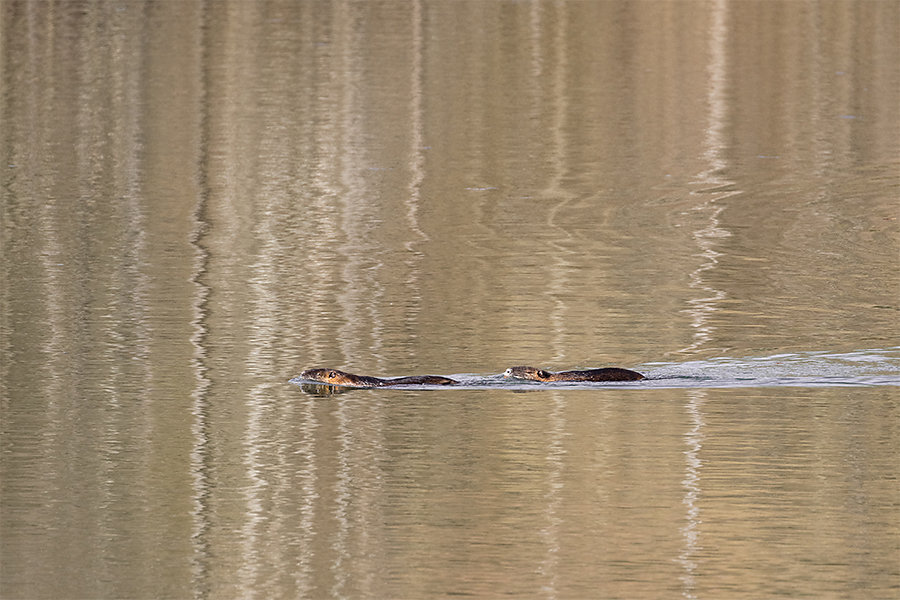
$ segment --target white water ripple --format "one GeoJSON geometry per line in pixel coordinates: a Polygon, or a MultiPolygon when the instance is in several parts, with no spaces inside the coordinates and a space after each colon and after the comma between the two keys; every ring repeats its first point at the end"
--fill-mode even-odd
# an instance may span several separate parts
{"type": "MultiPolygon", "coordinates": [[[[702,360],[679,362],[653,362],[635,366],[636,370],[646,375],[647,380],[631,382],[559,382],[547,383],[507,379],[500,374],[447,374],[460,382],[460,386],[403,386],[403,389],[493,389],[500,388],[521,391],[535,391],[543,389],[615,389],[688,388],[768,387],[779,386],[828,387],[863,386],[900,386],[900,346],[884,349],[872,349],[838,353],[819,351],[784,353],[758,357],[716,357],[702,360]]],[[[348,390],[319,384],[313,385],[296,377],[290,382],[304,386],[305,390],[313,392],[348,390]]]]}

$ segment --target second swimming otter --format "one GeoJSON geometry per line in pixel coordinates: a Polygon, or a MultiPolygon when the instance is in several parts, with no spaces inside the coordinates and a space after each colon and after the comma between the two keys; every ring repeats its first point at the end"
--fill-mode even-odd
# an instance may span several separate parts
{"type": "Polygon", "coordinates": [[[529,366],[517,366],[508,368],[504,373],[504,377],[510,378],[523,379],[545,382],[572,381],[634,381],[646,379],[643,375],[637,372],[626,369],[614,367],[584,370],[566,371],[555,373],[529,366]]]}
{"type": "Polygon", "coordinates": [[[357,375],[333,369],[311,369],[301,372],[300,378],[307,380],[333,385],[362,388],[383,387],[402,385],[450,385],[457,384],[457,381],[446,377],[429,375],[404,377],[385,379],[362,375],[357,375]]]}

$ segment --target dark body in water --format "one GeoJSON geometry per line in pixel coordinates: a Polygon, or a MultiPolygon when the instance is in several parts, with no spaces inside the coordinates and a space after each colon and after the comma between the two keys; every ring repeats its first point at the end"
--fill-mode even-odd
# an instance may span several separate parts
{"type": "Polygon", "coordinates": [[[453,385],[459,382],[446,377],[430,375],[413,376],[385,379],[369,376],[353,374],[334,369],[312,369],[304,371],[299,375],[301,379],[339,386],[364,388],[383,387],[407,385],[453,385]]]}
{"type": "Polygon", "coordinates": [[[644,375],[631,370],[615,367],[557,372],[556,373],[528,366],[509,367],[504,373],[504,377],[545,382],[574,381],[594,382],[599,381],[635,381],[645,379],[644,375]]]}

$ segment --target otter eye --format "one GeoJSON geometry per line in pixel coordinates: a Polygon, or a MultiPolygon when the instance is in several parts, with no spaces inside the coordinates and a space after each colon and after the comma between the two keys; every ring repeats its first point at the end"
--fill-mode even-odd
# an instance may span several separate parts
{"type": "Polygon", "coordinates": [[[504,376],[510,376],[512,373],[512,368],[505,369],[504,376]]]}
{"type": "Polygon", "coordinates": [[[337,377],[337,373],[335,371],[331,371],[328,373],[328,377],[331,378],[335,378],[337,377]]]}
{"type": "Polygon", "coordinates": [[[546,378],[549,377],[549,373],[546,371],[542,370],[538,370],[537,373],[538,376],[542,378],[546,378]]]}

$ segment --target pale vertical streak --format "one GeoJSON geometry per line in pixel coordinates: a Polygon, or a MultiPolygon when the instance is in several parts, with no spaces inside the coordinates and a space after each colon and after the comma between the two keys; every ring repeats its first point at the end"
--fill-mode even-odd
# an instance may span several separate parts
{"type": "Polygon", "coordinates": [[[350,512],[352,503],[352,453],[351,449],[353,444],[352,401],[343,398],[338,401],[336,412],[338,433],[337,438],[336,466],[334,489],[334,506],[333,513],[337,526],[332,538],[332,546],[334,556],[331,566],[333,582],[330,592],[330,597],[342,599],[351,597],[347,590],[350,572],[354,570],[349,541],[351,522],[350,512]]]}
{"type": "MultiPolygon", "coordinates": [[[[338,177],[341,183],[339,201],[342,208],[342,228],[345,234],[345,243],[343,248],[345,288],[337,297],[346,323],[339,328],[339,340],[343,357],[353,357],[360,344],[360,336],[353,330],[353,322],[370,322],[359,314],[358,297],[358,277],[366,277],[367,272],[359,257],[371,255],[370,249],[359,246],[360,229],[366,225],[355,222],[366,217],[366,213],[353,201],[364,185],[354,170],[353,160],[358,160],[352,133],[359,133],[361,115],[356,114],[358,87],[361,70],[355,59],[358,54],[355,44],[354,6],[347,2],[336,3],[335,28],[335,44],[340,53],[339,76],[343,84],[339,107],[340,119],[336,133],[339,137],[338,177]]],[[[334,475],[334,502],[332,513],[336,526],[331,538],[331,545],[334,556],[330,565],[333,581],[329,596],[333,598],[347,598],[348,572],[353,566],[349,546],[351,493],[352,413],[346,400],[340,400],[335,412],[339,434],[336,441],[336,471],[334,475]]]]}
{"type": "Polygon", "coordinates": [[[564,472],[566,451],[563,442],[566,432],[567,421],[565,417],[566,402],[564,401],[562,392],[552,392],[553,403],[550,416],[549,440],[546,457],[547,487],[545,494],[545,523],[539,533],[545,550],[545,554],[539,566],[539,572],[545,579],[541,589],[543,595],[551,600],[559,597],[560,528],[564,520],[559,514],[565,482],[564,472]]]}
{"type": "MultiPolygon", "coordinates": [[[[283,213],[287,212],[285,187],[280,179],[290,170],[291,153],[288,148],[280,146],[286,138],[278,134],[282,131],[280,126],[265,129],[262,133],[258,151],[262,159],[259,172],[263,180],[252,232],[259,245],[251,267],[252,276],[247,280],[247,308],[254,324],[248,333],[249,348],[247,365],[262,372],[271,367],[272,346],[284,325],[276,291],[278,283],[278,267],[285,253],[278,232],[283,213]]],[[[267,424],[271,422],[271,383],[263,379],[248,389],[248,404],[252,424],[262,423],[259,429],[263,437],[256,439],[247,438],[247,447],[254,456],[263,456],[254,466],[258,474],[254,480],[259,482],[257,496],[267,505],[275,509],[264,509],[259,526],[253,533],[252,545],[257,549],[255,555],[264,555],[272,539],[285,539],[285,532],[294,530],[293,523],[285,527],[285,474],[288,468],[283,440],[267,424]]],[[[282,552],[268,552],[266,561],[259,561],[253,591],[263,597],[271,595],[271,581],[262,571],[267,568],[280,572],[290,572],[292,568],[282,552]]]]}
{"type": "MultiPolygon", "coordinates": [[[[327,274],[326,278],[340,282],[332,270],[339,268],[339,261],[330,254],[341,245],[340,214],[336,209],[341,195],[341,190],[335,181],[336,164],[342,150],[339,143],[340,111],[331,108],[339,103],[337,96],[340,81],[335,75],[314,89],[314,96],[320,100],[313,103],[315,107],[314,123],[310,127],[310,134],[299,139],[300,151],[312,157],[314,162],[310,173],[308,214],[314,221],[310,223],[313,234],[305,237],[303,259],[309,266],[309,275],[317,279],[327,274]]],[[[313,318],[304,319],[307,339],[314,341],[309,346],[310,360],[317,365],[321,360],[326,346],[320,340],[333,340],[334,334],[331,324],[320,316],[328,314],[334,309],[330,286],[314,285],[308,288],[309,305],[307,311],[313,318]]],[[[329,67],[337,57],[333,54],[339,51],[338,38],[339,32],[336,27],[327,44],[320,44],[317,38],[314,47],[316,64],[327,62],[329,67]]],[[[319,33],[314,27],[309,26],[309,37],[319,33]]],[[[311,15],[304,23],[314,22],[319,17],[311,15]]]]}
{"type": "Polygon", "coordinates": [[[412,4],[412,58],[410,89],[410,129],[411,135],[409,196],[406,201],[407,209],[407,223],[417,239],[406,242],[405,246],[408,251],[415,253],[417,258],[422,254],[416,249],[418,243],[429,240],[429,236],[421,229],[418,219],[418,213],[421,200],[421,187],[425,177],[424,167],[425,159],[425,145],[423,126],[423,56],[424,55],[422,0],[414,0],[412,4]]]}
{"type": "Polygon", "coordinates": [[[211,384],[208,375],[206,346],[208,342],[207,312],[209,300],[209,288],[205,280],[210,253],[204,244],[204,233],[208,226],[205,215],[209,191],[208,178],[209,113],[207,99],[208,90],[207,53],[208,39],[205,34],[208,26],[206,4],[199,7],[200,30],[198,34],[199,59],[198,72],[198,101],[199,119],[197,179],[198,201],[191,218],[194,226],[190,241],[194,251],[192,275],[190,281],[196,291],[192,305],[191,335],[190,340],[194,350],[191,366],[196,380],[191,397],[191,438],[190,465],[192,494],[191,529],[192,558],[191,563],[192,590],[194,598],[205,598],[209,595],[210,529],[210,485],[209,478],[210,448],[207,395],[211,384]]]}
{"type": "Polygon", "coordinates": [[[367,26],[367,21],[356,12],[378,9],[343,1],[337,7],[337,32],[342,61],[337,72],[343,84],[340,104],[341,120],[339,128],[340,141],[338,157],[340,185],[341,225],[345,234],[342,252],[346,262],[343,272],[344,287],[337,299],[343,314],[343,324],[339,327],[338,340],[344,357],[373,357],[381,364],[382,331],[383,326],[378,304],[384,294],[384,287],[377,275],[383,267],[380,249],[372,233],[378,222],[378,206],[368,195],[366,179],[361,174],[367,167],[365,123],[365,109],[368,101],[364,96],[366,71],[361,59],[370,49],[362,46],[365,36],[361,30],[367,26]],[[366,345],[367,334],[371,336],[370,344],[366,345]]]}
{"type": "Polygon", "coordinates": [[[704,437],[703,433],[704,423],[702,407],[706,392],[702,390],[688,390],[689,400],[686,408],[690,421],[690,428],[684,437],[687,448],[684,452],[686,464],[684,477],[682,483],[684,494],[682,501],[686,508],[686,524],[680,529],[683,539],[683,548],[677,559],[683,572],[680,577],[682,584],[682,596],[691,599],[696,598],[695,579],[697,568],[696,555],[700,548],[700,514],[699,499],[701,495],[701,474],[702,462],[700,454],[704,437]]]}
{"type": "MultiPolygon", "coordinates": [[[[380,305],[385,289],[378,275],[384,265],[382,258],[384,250],[372,232],[382,216],[380,203],[372,201],[367,190],[368,180],[361,174],[369,167],[370,159],[365,127],[366,109],[370,100],[365,94],[371,85],[362,58],[370,51],[379,52],[379,47],[368,48],[364,45],[369,24],[366,11],[380,8],[342,1],[337,7],[336,28],[342,60],[339,71],[342,79],[339,132],[341,136],[339,166],[342,195],[345,267],[343,280],[345,287],[338,297],[346,323],[340,327],[339,341],[346,356],[382,364],[383,326],[380,305]]],[[[338,402],[336,413],[338,427],[333,515],[336,524],[331,544],[334,556],[330,567],[333,577],[330,596],[337,598],[352,597],[354,593],[363,593],[372,580],[370,562],[376,554],[368,548],[370,540],[377,539],[368,498],[372,491],[360,483],[365,474],[364,463],[355,457],[362,440],[358,439],[359,419],[355,414],[353,400],[348,398],[338,402]]],[[[377,405],[373,409],[377,414],[381,409],[377,405]]]]}
{"type": "MultiPolygon", "coordinates": [[[[571,239],[571,236],[565,228],[555,224],[556,215],[566,206],[571,198],[563,188],[562,181],[566,171],[567,162],[564,158],[568,150],[566,140],[565,128],[568,109],[566,82],[568,71],[566,48],[567,33],[566,28],[567,10],[565,6],[557,6],[556,27],[553,47],[556,53],[555,67],[553,73],[551,100],[554,107],[551,138],[553,143],[549,158],[552,168],[552,177],[544,194],[555,202],[548,214],[548,225],[564,237],[571,239]]],[[[566,359],[566,341],[565,337],[566,325],[566,302],[556,294],[551,293],[554,303],[548,319],[553,329],[552,338],[553,360],[558,363],[566,359]]],[[[570,264],[564,257],[572,251],[552,240],[548,243],[553,249],[554,265],[550,272],[550,290],[564,290],[569,289],[566,273],[570,264]]]]}
{"type": "MultiPolygon", "coordinates": [[[[708,89],[707,101],[709,120],[705,133],[703,157],[709,167],[697,175],[697,180],[703,187],[698,193],[703,193],[707,198],[693,210],[703,213],[702,225],[691,234],[700,249],[700,256],[705,260],[690,275],[690,286],[703,292],[705,296],[688,301],[694,340],[683,352],[694,352],[712,339],[713,328],[708,322],[712,313],[718,310],[718,303],[725,298],[725,293],[704,281],[704,273],[716,267],[720,253],[714,250],[718,240],[731,234],[720,225],[719,216],[725,207],[717,202],[736,193],[732,191],[722,192],[719,188],[729,182],[720,175],[727,165],[723,155],[726,146],[724,130],[727,117],[727,62],[728,8],[726,0],[718,0],[712,6],[709,40],[708,89]]],[[[681,530],[683,546],[677,560],[681,566],[682,597],[695,598],[696,557],[700,547],[700,526],[702,522],[699,503],[702,492],[701,478],[702,461],[700,457],[702,449],[704,422],[702,407],[705,392],[697,390],[691,393],[686,409],[692,425],[685,435],[685,475],[682,481],[684,495],[682,501],[686,508],[685,523],[681,530]]]]}
{"type": "Polygon", "coordinates": [[[704,138],[704,151],[702,155],[708,167],[697,175],[696,182],[703,187],[692,194],[703,194],[706,198],[691,210],[700,213],[700,225],[691,234],[699,249],[698,255],[704,260],[690,275],[690,287],[703,293],[701,297],[688,300],[690,307],[684,310],[691,316],[693,342],[678,352],[691,354],[712,340],[713,327],[709,322],[711,315],[718,310],[718,303],[726,297],[725,293],[704,280],[704,274],[718,265],[719,252],[715,249],[719,239],[731,236],[730,232],[721,226],[719,216],[725,207],[717,202],[737,192],[720,190],[722,186],[732,183],[724,178],[721,173],[728,164],[723,156],[726,146],[724,131],[727,118],[727,61],[725,44],[727,35],[727,4],[725,0],[718,0],[713,6],[709,40],[708,88],[707,101],[709,119],[704,138]]]}
{"type": "MultiPolygon", "coordinates": [[[[67,254],[59,237],[59,229],[55,227],[53,213],[56,203],[41,202],[36,212],[35,246],[39,251],[37,261],[41,268],[39,283],[43,293],[46,321],[47,339],[42,350],[45,356],[54,356],[64,352],[67,347],[66,323],[72,321],[71,315],[67,315],[65,285],[60,276],[62,261],[66,259],[67,254]]],[[[51,64],[50,56],[41,56],[42,52],[49,53],[50,45],[44,42],[42,47],[40,27],[47,24],[41,21],[42,11],[37,4],[31,3],[25,6],[27,29],[27,55],[22,58],[26,71],[33,79],[27,83],[27,92],[22,95],[28,98],[27,111],[28,129],[40,136],[40,142],[45,142],[46,126],[44,119],[55,97],[47,97],[55,91],[41,91],[37,82],[41,64],[51,64]]],[[[48,371],[44,380],[47,386],[44,390],[47,413],[54,416],[47,420],[48,426],[41,437],[47,445],[41,452],[41,456],[52,456],[51,447],[57,443],[61,424],[67,421],[60,416],[64,407],[60,399],[64,398],[65,375],[60,369],[60,361],[47,361],[48,371]]],[[[23,156],[21,162],[22,180],[30,182],[40,181],[38,174],[43,165],[35,164],[35,158],[23,156]]],[[[47,8],[47,20],[55,18],[56,7],[52,5],[47,8]]]]}
{"type": "Polygon", "coordinates": [[[259,529],[266,519],[266,513],[263,507],[263,495],[268,486],[262,467],[267,462],[260,457],[266,449],[264,441],[265,428],[262,424],[261,407],[252,402],[249,408],[243,443],[245,450],[243,460],[247,482],[243,491],[246,509],[244,521],[239,540],[243,548],[241,565],[238,572],[239,589],[244,598],[259,597],[264,592],[258,588],[257,580],[261,566],[256,548],[260,538],[259,529]]]}
{"type": "Polygon", "coordinates": [[[414,332],[421,301],[419,281],[420,264],[424,253],[418,249],[419,245],[430,239],[419,224],[419,209],[421,202],[421,190],[425,175],[425,140],[423,122],[423,57],[424,51],[423,32],[423,10],[421,0],[414,0],[412,4],[411,27],[412,45],[411,60],[409,117],[410,123],[410,154],[409,165],[410,173],[409,194],[405,202],[407,225],[413,237],[403,243],[408,254],[405,261],[408,271],[405,283],[410,313],[405,316],[408,324],[414,332]]]}
{"type": "MultiPolygon", "coordinates": [[[[41,270],[36,274],[44,301],[46,337],[41,337],[40,350],[45,357],[57,356],[65,352],[72,341],[66,324],[75,321],[69,313],[62,261],[73,262],[64,246],[64,241],[59,238],[60,230],[55,226],[54,212],[58,207],[58,198],[56,202],[40,202],[35,212],[36,222],[34,247],[38,252],[37,262],[41,270]]],[[[41,28],[49,29],[44,34],[55,33],[47,24],[56,19],[56,6],[41,7],[36,3],[25,4],[27,35],[27,54],[20,59],[29,78],[24,84],[23,97],[27,97],[27,105],[24,109],[28,128],[37,138],[35,142],[22,140],[23,149],[34,143],[45,143],[48,135],[45,119],[57,99],[55,86],[42,90],[39,84],[47,76],[41,72],[42,65],[52,64],[51,46],[42,36],[41,28]]],[[[40,434],[39,451],[42,457],[57,457],[58,446],[65,442],[64,426],[71,416],[67,414],[66,397],[67,379],[60,360],[43,360],[44,387],[40,391],[44,401],[44,409],[48,417],[40,434]]],[[[19,168],[23,185],[34,186],[42,180],[43,158],[27,155],[23,152],[19,168]]],[[[42,475],[56,486],[61,485],[60,472],[65,468],[56,460],[41,461],[42,475]]],[[[55,541],[58,536],[51,536],[48,540],[55,541]]],[[[59,494],[58,488],[51,493],[59,494]]]]}
{"type": "MultiPolygon", "coordinates": [[[[538,570],[544,579],[541,591],[546,598],[555,599],[559,594],[560,529],[563,520],[559,513],[564,483],[563,471],[565,450],[563,444],[567,423],[565,416],[567,404],[562,394],[554,393],[546,454],[547,490],[544,497],[544,524],[539,533],[545,553],[538,570]]],[[[562,189],[562,179],[566,169],[563,157],[566,147],[564,128],[568,106],[566,99],[566,34],[565,7],[557,7],[556,24],[553,46],[556,53],[556,62],[553,74],[551,100],[554,108],[552,128],[553,147],[550,158],[553,169],[545,194],[556,201],[548,215],[548,224],[563,235],[568,235],[565,229],[554,224],[556,213],[569,201],[562,189]]],[[[534,0],[531,13],[532,71],[534,85],[539,88],[545,73],[541,43],[541,34],[545,25],[543,2],[534,0]]],[[[554,296],[554,306],[549,318],[553,331],[552,336],[555,362],[565,358],[565,300],[554,296]]],[[[554,252],[555,264],[550,273],[551,290],[567,289],[565,248],[551,241],[554,252]]]]}
{"type": "Polygon", "coordinates": [[[317,485],[318,479],[316,464],[316,445],[318,422],[314,406],[316,402],[314,399],[300,405],[300,417],[295,421],[304,425],[298,429],[299,435],[295,455],[303,457],[305,466],[298,475],[302,492],[300,504],[297,509],[299,516],[296,524],[299,534],[297,562],[293,570],[293,577],[297,585],[297,596],[302,598],[311,597],[314,586],[314,560],[318,554],[314,544],[315,537],[316,503],[319,497],[317,485]]]}
{"type": "MultiPolygon", "coordinates": [[[[241,547],[241,564],[237,573],[237,584],[242,598],[267,597],[268,591],[260,586],[263,563],[260,559],[259,547],[265,544],[267,537],[264,528],[270,518],[265,507],[270,488],[266,470],[270,448],[265,418],[266,403],[255,396],[251,390],[246,407],[246,419],[241,442],[242,451],[241,460],[245,482],[241,491],[245,509],[238,539],[241,547]]],[[[255,33],[259,33],[264,18],[261,6],[255,3],[236,3],[228,6],[229,36],[230,51],[234,52],[255,33]]],[[[255,53],[244,51],[231,67],[236,73],[239,69],[248,74],[255,69],[255,53]]],[[[240,98],[245,91],[236,87],[228,91],[240,98]]],[[[233,140],[241,139],[241,132],[233,131],[233,140]]],[[[235,215],[240,210],[235,204],[235,215]]],[[[238,200],[234,194],[229,200],[238,200]]],[[[240,164],[238,160],[234,160],[233,165],[240,164]]]]}

